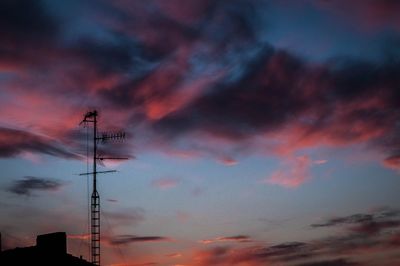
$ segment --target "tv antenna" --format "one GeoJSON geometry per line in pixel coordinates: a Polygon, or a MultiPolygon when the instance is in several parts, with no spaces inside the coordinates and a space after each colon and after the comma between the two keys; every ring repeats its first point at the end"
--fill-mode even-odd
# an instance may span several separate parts
{"type": "Polygon", "coordinates": [[[107,157],[103,157],[98,155],[97,150],[97,146],[98,142],[104,143],[110,140],[121,140],[125,138],[125,132],[111,133],[106,133],[98,134],[97,129],[97,122],[98,112],[95,110],[85,113],[84,119],[79,124],[80,126],[83,122],[86,127],[88,123],[93,123],[93,168],[92,172],[84,173],[79,175],[93,175],[93,188],[91,198],[90,221],[91,231],[90,233],[91,237],[90,254],[91,258],[91,262],[96,265],[100,265],[100,240],[101,236],[100,231],[100,196],[97,190],[97,174],[109,173],[116,172],[116,170],[101,171],[97,171],[97,161],[100,160],[100,162],[107,159],[116,160],[125,160],[129,158],[107,157]]]}

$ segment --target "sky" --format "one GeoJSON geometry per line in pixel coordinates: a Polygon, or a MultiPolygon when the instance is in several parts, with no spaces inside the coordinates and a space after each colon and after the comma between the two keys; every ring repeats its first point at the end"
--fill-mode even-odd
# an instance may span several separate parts
{"type": "Polygon", "coordinates": [[[140,266],[149,265],[172,266],[262,266],[350,266],[400,265],[400,35],[400,2],[395,0],[186,0],[59,0],[5,0],[0,2],[0,229],[4,249],[34,245],[36,235],[59,231],[67,232],[69,253],[88,259],[88,196],[91,191],[91,178],[78,175],[90,170],[91,161],[87,159],[87,141],[93,129],[79,125],[87,111],[99,111],[99,132],[126,131],[126,140],[98,144],[100,156],[128,156],[128,161],[107,161],[98,168],[117,172],[98,176],[98,190],[101,198],[102,266],[140,266]]]}

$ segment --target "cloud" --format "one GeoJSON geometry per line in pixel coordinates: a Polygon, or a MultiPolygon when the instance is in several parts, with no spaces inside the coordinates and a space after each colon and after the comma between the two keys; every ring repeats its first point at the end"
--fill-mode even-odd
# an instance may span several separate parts
{"type": "Polygon", "coordinates": [[[383,163],[386,167],[391,168],[397,170],[399,170],[400,168],[400,155],[393,155],[386,158],[385,159],[383,163]]]}
{"type": "Polygon", "coordinates": [[[379,233],[384,230],[390,228],[395,228],[399,227],[400,223],[400,219],[396,221],[383,221],[375,222],[377,221],[371,222],[367,222],[361,223],[361,224],[351,228],[351,230],[357,233],[368,234],[375,234],[379,233]]]}
{"type": "Polygon", "coordinates": [[[397,210],[388,208],[384,208],[370,213],[360,214],[355,214],[347,216],[331,218],[324,222],[310,225],[314,228],[324,227],[345,226],[348,231],[362,236],[374,236],[379,235],[383,232],[387,231],[387,229],[394,229],[399,228],[400,224],[400,212],[397,210]]]}
{"type": "Polygon", "coordinates": [[[393,237],[386,237],[378,240],[374,238],[366,237],[351,233],[350,235],[342,236],[336,236],[318,239],[308,242],[291,242],[268,246],[259,245],[255,245],[247,247],[227,246],[218,246],[207,249],[197,251],[194,256],[193,265],[199,266],[206,265],[249,265],[253,266],[272,265],[294,265],[298,266],[303,265],[366,265],[361,262],[364,255],[368,253],[371,256],[377,256],[384,251],[395,250],[398,246],[391,246],[393,237]],[[326,257],[332,258],[327,261],[326,257]]]}
{"type": "Polygon", "coordinates": [[[78,155],[72,152],[68,151],[66,147],[63,146],[59,143],[54,140],[25,131],[8,128],[0,127],[0,157],[6,158],[11,157],[27,152],[38,153],[66,158],[71,159],[76,159],[80,158],[78,155]]]}
{"type": "Polygon", "coordinates": [[[298,266],[353,266],[360,265],[360,264],[352,262],[346,259],[335,259],[333,260],[327,260],[315,262],[306,263],[295,265],[298,266]]]}
{"type": "Polygon", "coordinates": [[[197,266],[208,265],[249,265],[253,266],[270,265],[294,265],[298,266],[313,265],[369,265],[364,262],[364,259],[367,254],[371,259],[378,258],[381,264],[391,264],[391,260],[390,256],[384,258],[380,257],[383,252],[396,252],[400,246],[399,235],[400,226],[399,221],[399,212],[393,209],[385,207],[380,209],[375,210],[367,214],[357,214],[329,219],[326,223],[322,223],[314,226],[314,228],[319,228],[327,226],[334,226],[347,225],[347,227],[342,228],[333,235],[323,236],[319,238],[305,242],[286,242],[273,245],[269,245],[256,241],[250,242],[250,245],[240,246],[234,239],[238,239],[240,243],[241,236],[236,237],[232,237],[233,241],[219,241],[225,238],[217,238],[204,242],[207,243],[225,242],[223,246],[219,245],[206,249],[196,251],[194,257],[192,264],[197,266]],[[226,245],[230,242],[232,245],[226,245]]]}
{"type": "Polygon", "coordinates": [[[310,166],[311,168],[312,162],[308,156],[299,156],[289,160],[281,169],[276,171],[271,174],[271,176],[261,182],[272,184],[283,186],[283,187],[294,188],[299,186],[310,179],[311,179],[310,166]]]}
{"type": "Polygon", "coordinates": [[[342,225],[353,225],[378,222],[394,219],[400,219],[400,211],[386,207],[379,209],[374,211],[370,213],[362,213],[354,214],[347,216],[330,218],[325,221],[321,223],[312,224],[311,227],[317,228],[318,227],[326,227],[342,225]]]}
{"type": "Polygon", "coordinates": [[[0,45],[0,69],[13,70],[20,68],[31,67],[38,63],[46,61],[45,57],[42,57],[42,53],[46,53],[50,54],[55,50],[52,46],[59,31],[58,22],[55,18],[44,9],[43,1],[37,1],[33,2],[24,0],[18,0],[16,1],[3,1],[0,5],[0,33],[3,37],[3,41],[0,45]]]}
{"type": "Polygon", "coordinates": [[[238,161],[230,157],[225,157],[227,156],[221,158],[220,157],[218,161],[223,164],[227,166],[233,166],[239,163],[238,162],[238,161]]]}
{"type": "Polygon", "coordinates": [[[134,264],[131,266],[148,266],[155,265],[159,265],[159,263],[153,262],[148,262],[146,263],[134,264]]]}
{"type": "Polygon", "coordinates": [[[121,236],[114,237],[109,239],[108,242],[111,245],[122,245],[134,243],[145,242],[167,242],[171,241],[171,239],[166,237],[158,236],[145,236],[125,235],[119,235],[121,236]]]}
{"type": "Polygon", "coordinates": [[[90,236],[91,238],[90,234],[72,234],[70,235],[71,234],[67,235],[67,238],[70,239],[86,240],[90,240],[90,236]]]}
{"type": "MultiPolygon", "coordinates": [[[[123,127],[136,138],[119,147],[126,154],[149,149],[166,150],[181,150],[197,156],[210,156],[223,163],[233,165],[238,155],[259,154],[290,156],[301,150],[322,146],[335,147],[362,143],[386,156],[384,165],[398,169],[397,157],[400,151],[398,106],[399,62],[396,57],[378,59],[374,62],[337,56],[326,62],[312,63],[285,50],[276,48],[266,41],[269,26],[264,22],[269,10],[265,1],[193,1],[183,4],[178,1],[158,1],[130,3],[123,2],[91,1],[76,8],[87,16],[77,29],[76,15],[69,11],[60,16],[44,1],[19,1],[2,3],[0,29],[3,39],[0,49],[1,68],[8,71],[0,80],[2,89],[0,121],[22,129],[2,128],[0,156],[5,157],[19,156],[25,152],[42,153],[64,158],[80,159],[66,147],[84,151],[85,140],[71,133],[88,106],[107,109],[102,115],[104,128],[123,127]],[[14,134],[21,136],[18,142],[9,137],[14,134]],[[31,145],[25,140],[28,136],[33,141],[31,145]]],[[[388,1],[381,3],[371,0],[363,5],[341,1],[327,5],[329,10],[346,5],[375,10],[384,24],[396,25],[395,11],[399,5],[388,1]]],[[[277,172],[273,180],[294,188],[309,178],[299,175],[297,180],[288,179],[291,173],[277,172]]],[[[105,152],[115,154],[115,150],[105,148],[105,152]]],[[[322,1],[311,1],[318,4],[322,1]]]]}
{"type": "Polygon", "coordinates": [[[159,265],[159,263],[155,262],[146,262],[144,263],[140,263],[130,264],[122,263],[112,264],[109,266],[144,266],[159,265]]]}
{"type": "Polygon", "coordinates": [[[182,254],[180,253],[169,253],[171,254],[167,254],[164,256],[171,258],[178,258],[182,257],[182,254]]]}
{"type": "Polygon", "coordinates": [[[13,185],[11,185],[7,190],[15,194],[20,195],[31,196],[34,191],[58,191],[64,184],[59,181],[52,179],[29,176],[27,176],[22,179],[14,181],[13,185]]]}
{"type": "Polygon", "coordinates": [[[134,264],[131,266],[148,266],[155,265],[159,265],[159,263],[153,262],[148,262],[146,263],[134,264]]]}
{"type": "Polygon", "coordinates": [[[161,178],[152,181],[151,184],[154,188],[157,188],[162,190],[166,190],[171,189],[177,186],[180,182],[180,180],[175,178],[161,178]]]}
{"type": "MultiPolygon", "coordinates": [[[[238,248],[227,246],[219,246],[204,250],[198,251],[195,255],[194,259],[195,261],[194,265],[249,265],[253,266],[270,265],[275,265],[284,262],[288,260],[292,260],[292,256],[300,254],[305,244],[301,243],[284,243],[284,244],[268,247],[258,246],[254,246],[242,248],[238,248]]],[[[300,258],[296,256],[296,260],[300,258]]]]}
{"type": "Polygon", "coordinates": [[[369,222],[373,220],[373,215],[369,214],[354,214],[354,215],[342,217],[332,218],[327,220],[326,222],[317,224],[313,224],[310,226],[315,227],[326,227],[344,224],[348,224],[365,222],[369,222]]]}
{"type": "Polygon", "coordinates": [[[384,1],[376,0],[356,0],[351,2],[342,0],[336,1],[309,1],[322,10],[332,12],[340,18],[344,18],[352,22],[361,30],[366,31],[364,30],[374,31],[374,32],[389,28],[389,29],[399,31],[400,29],[400,20],[397,15],[400,10],[400,5],[398,1],[394,0],[388,0],[384,1]],[[352,9],[352,12],[348,11],[352,9]]]}
{"type": "Polygon", "coordinates": [[[42,1],[38,1],[32,2],[24,0],[19,0],[15,1],[6,1],[1,3],[1,24],[0,29],[2,33],[9,35],[15,35],[12,37],[28,38],[33,36],[52,35],[56,29],[54,17],[48,14],[45,9],[42,1]]]}
{"type": "Polygon", "coordinates": [[[295,261],[301,259],[307,258],[311,256],[310,250],[312,249],[312,246],[307,243],[301,242],[287,242],[279,244],[270,246],[259,250],[259,256],[265,260],[275,260],[275,259],[283,261],[295,261]]]}
{"type": "Polygon", "coordinates": [[[231,140],[231,144],[236,145],[260,136],[265,136],[266,142],[265,147],[280,153],[289,153],[303,148],[319,146],[339,146],[388,139],[386,134],[393,133],[396,116],[392,111],[395,107],[390,97],[397,97],[393,85],[397,77],[385,75],[393,66],[386,64],[378,66],[368,63],[347,61],[314,69],[290,54],[280,51],[268,50],[257,59],[262,61],[249,71],[249,76],[233,85],[216,90],[201,97],[186,108],[162,119],[154,125],[156,130],[163,130],[172,135],[180,135],[193,131],[201,131],[213,137],[231,140]],[[373,88],[384,86],[381,96],[375,97],[373,88]],[[272,139],[269,145],[267,139],[272,139]]]}
{"type": "Polygon", "coordinates": [[[241,235],[237,235],[235,236],[219,237],[212,239],[202,240],[198,241],[203,244],[209,244],[221,242],[231,242],[246,243],[253,242],[253,241],[249,236],[241,235]]]}
{"type": "Polygon", "coordinates": [[[119,201],[116,199],[108,198],[107,201],[112,203],[116,203],[119,201]]]}
{"type": "Polygon", "coordinates": [[[313,161],[313,163],[319,165],[327,163],[329,161],[325,160],[321,159],[322,160],[317,160],[313,161]]]}

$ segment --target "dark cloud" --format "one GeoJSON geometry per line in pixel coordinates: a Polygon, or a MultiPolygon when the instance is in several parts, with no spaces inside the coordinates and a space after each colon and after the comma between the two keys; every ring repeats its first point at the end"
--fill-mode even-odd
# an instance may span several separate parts
{"type": "Polygon", "coordinates": [[[259,246],[252,246],[243,248],[230,246],[219,246],[197,252],[195,257],[199,259],[199,265],[234,265],[242,263],[246,263],[252,265],[313,265],[365,265],[357,261],[358,256],[363,256],[367,251],[369,255],[379,254],[383,251],[394,250],[398,247],[396,240],[398,241],[398,237],[394,236],[386,236],[382,238],[377,238],[366,235],[365,236],[358,234],[351,233],[343,236],[336,236],[314,240],[307,243],[300,242],[284,243],[267,247],[259,246]],[[326,256],[333,259],[326,260],[326,256]]]}
{"type": "Polygon", "coordinates": [[[112,203],[116,203],[119,201],[116,199],[108,198],[107,201],[112,203]]]}
{"type": "Polygon", "coordinates": [[[59,181],[52,179],[29,176],[27,176],[22,179],[14,181],[13,185],[11,185],[7,190],[15,194],[20,195],[31,196],[34,191],[56,191],[60,189],[64,184],[59,181]]]}
{"type": "Polygon", "coordinates": [[[314,251],[315,247],[311,244],[302,242],[288,242],[274,245],[260,249],[257,253],[257,258],[263,260],[272,261],[276,261],[289,262],[302,260],[314,257],[315,255],[314,251]]]}
{"type": "Polygon", "coordinates": [[[244,235],[234,235],[236,236],[231,236],[219,237],[212,239],[202,240],[198,242],[205,244],[209,244],[221,242],[231,242],[244,243],[248,243],[253,242],[252,238],[248,236],[244,235]]]}
{"type": "Polygon", "coordinates": [[[204,130],[216,135],[220,135],[237,140],[255,135],[261,132],[275,129],[281,126],[290,118],[289,113],[295,114],[306,108],[306,99],[302,100],[302,93],[296,84],[300,76],[304,74],[302,63],[287,53],[282,52],[274,53],[268,48],[256,59],[247,74],[237,83],[227,86],[222,85],[217,89],[202,96],[186,108],[159,121],[154,125],[157,130],[166,132],[173,136],[186,133],[191,130],[204,130]],[[267,86],[263,86],[263,79],[268,80],[267,86]]]}
{"type": "Polygon", "coordinates": [[[369,222],[373,220],[373,215],[369,214],[354,214],[354,215],[342,217],[332,218],[327,221],[323,223],[316,224],[312,224],[311,227],[326,227],[344,224],[348,224],[364,222],[369,222]]]}
{"type": "Polygon", "coordinates": [[[267,247],[259,246],[254,246],[239,248],[228,246],[220,246],[198,252],[197,256],[199,259],[201,265],[234,265],[242,263],[247,263],[251,265],[263,265],[271,263],[277,263],[297,261],[306,259],[315,255],[311,253],[311,245],[299,242],[287,242],[289,243],[284,243],[267,247]]]}
{"type": "Polygon", "coordinates": [[[222,237],[221,240],[229,240],[227,241],[233,240],[231,241],[246,242],[251,241],[251,238],[249,236],[241,235],[238,235],[234,236],[222,237]]]}
{"type": "Polygon", "coordinates": [[[162,118],[153,124],[154,129],[170,139],[194,132],[202,132],[209,135],[230,140],[237,143],[244,142],[257,136],[268,134],[273,138],[274,134],[281,131],[286,138],[286,149],[296,150],[305,147],[324,145],[334,146],[355,143],[368,142],[389,156],[387,163],[393,164],[397,162],[392,155],[399,146],[397,130],[395,126],[399,119],[398,93],[400,80],[399,63],[388,63],[374,64],[366,62],[347,60],[319,67],[312,67],[298,58],[285,52],[268,50],[259,56],[253,66],[249,65],[247,74],[236,83],[227,85],[220,84],[217,88],[200,96],[187,106],[162,118]],[[289,127],[293,130],[285,132],[289,127]]]}
{"type": "Polygon", "coordinates": [[[365,222],[351,228],[351,230],[357,233],[368,234],[375,234],[379,233],[384,230],[390,228],[395,228],[400,226],[400,220],[393,220],[389,221],[379,221],[365,222]]]}
{"type": "Polygon", "coordinates": [[[153,262],[147,262],[149,263],[134,264],[131,266],[146,266],[155,265],[159,265],[159,263],[153,262]]]}
{"type": "Polygon", "coordinates": [[[36,1],[22,0],[5,0],[0,3],[0,33],[7,42],[11,37],[15,41],[37,40],[37,38],[47,38],[54,35],[58,29],[56,19],[47,12],[41,0],[36,1]]]}
{"type": "MultiPolygon", "coordinates": [[[[242,263],[252,265],[294,265],[298,266],[315,265],[367,265],[358,260],[366,254],[373,256],[385,252],[396,251],[399,247],[400,213],[396,210],[385,207],[366,214],[356,214],[333,219],[329,219],[326,223],[314,225],[315,228],[330,226],[348,225],[335,235],[323,237],[306,242],[289,242],[266,246],[251,244],[258,242],[254,241],[250,242],[251,246],[246,245],[245,247],[236,245],[228,246],[217,246],[212,248],[199,251],[195,254],[199,259],[199,265],[234,265],[242,263]]],[[[383,260],[381,264],[386,264],[383,260]]]]}
{"type": "MultiPolygon", "coordinates": [[[[117,74],[126,75],[128,85],[130,81],[139,79],[151,72],[158,61],[163,58],[156,56],[153,51],[146,47],[135,39],[120,33],[111,33],[111,39],[99,40],[88,37],[80,39],[74,43],[69,47],[65,47],[66,51],[70,54],[75,57],[77,61],[81,61],[94,68],[96,76],[92,76],[91,79],[101,79],[102,76],[111,77],[117,74]]],[[[113,99],[107,99],[107,93],[107,89],[115,89],[114,93],[119,89],[111,87],[105,85],[104,87],[100,87],[106,100],[110,101],[113,99]]],[[[124,84],[125,79],[121,77],[118,83],[124,84]]],[[[86,78],[78,75],[76,77],[78,82],[80,77],[82,79],[86,78]]]]}
{"type": "Polygon", "coordinates": [[[373,32],[381,30],[383,28],[398,31],[400,24],[400,20],[397,15],[400,10],[400,3],[395,0],[355,0],[350,2],[344,0],[330,1],[314,0],[309,2],[324,10],[333,12],[335,15],[346,19],[357,26],[362,30],[368,30],[373,32]]]}
{"type": "Polygon", "coordinates": [[[24,67],[30,66],[40,68],[44,62],[49,59],[45,57],[52,57],[57,49],[56,40],[59,30],[59,22],[45,8],[43,1],[15,0],[17,1],[8,0],[0,2],[0,33],[2,37],[2,41],[0,44],[0,65],[7,68],[24,67]]]}
{"type": "Polygon", "coordinates": [[[52,139],[41,136],[25,131],[1,127],[0,128],[0,157],[13,157],[19,155],[24,152],[29,152],[38,153],[71,159],[77,159],[80,157],[74,153],[69,151],[63,146],[59,143],[52,139]]]}
{"type": "Polygon", "coordinates": [[[108,242],[112,245],[121,245],[134,243],[143,242],[166,242],[171,241],[171,239],[166,237],[158,236],[144,236],[126,235],[122,235],[112,238],[110,238],[108,242]]]}
{"type": "Polygon", "coordinates": [[[333,260],[327,260],[315,262],[306,263],[295,265],[298,266],[353,266],[360,265],[360,264],[352,262],[346,259],[335,259],[333,260]]]}
{"type": "MultiPolygon", "coordinates": [[[[214,64],[214,60],[220,58],[223,65],[231,65],[241,60],[234,56],[245,52],[247,47],[252,51],[257,38],[257,25],[256,20],[260,17],[253,1],[238,1],[193,1],[189,4],[184,4],[174,1],[166,3],[160,2],[153,10],[159,10],[154,14],[149,14],[144,19],[142,14],[137,16],[131,29],[143,46],[153,53],[159,54],[156,67],[150,72],[139,78],[130,79],[114,88],[100,92],[100,96],[114,105],[129,108],[133,106],[142,106],[156,100],[168,100],[181,87],[194,75],[204,76],[203,72],[197,74],[198,68],[205,68],[214,64]],[[200,15],[198,21],[193,22],[189,25],[174,17],[182,15],[182,8],[187,12],[203,10],[204,14],[200,15]],[[233,54],[228,56],[227,52],[233,54]]],[[[139,4],[139,8],[147,11],[148,9],[139,4]]]]}
{"type": "Polygon", "coordinates": [[[400,221],[400,212],[397,210],[388,208],[384,208],[370,213],[363,213],[340,217],[331,218],[324,222],[320,223],[313,224],[310,226],[314,228],[323,227],[327,227],[343,225],[350,225],[354,231],[367,232],[378,232],[382,229],[390,227],[396,227],[400,221]]]}

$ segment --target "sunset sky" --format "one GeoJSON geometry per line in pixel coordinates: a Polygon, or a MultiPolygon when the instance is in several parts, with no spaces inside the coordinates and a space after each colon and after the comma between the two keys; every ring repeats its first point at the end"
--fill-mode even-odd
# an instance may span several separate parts
{"type": "Polygon", "coordinates": [[[102,266],[230,266],[365,266],[400,265],[400,1],[393,0],[65,0],[0,0],[0,228],[4,249],[34,245],[36,235],[59,231],[67,232],[69,253],[88,259],[88,192],[92,180],[78,174],[88,171],[86,155],[86,128],[79,125],[85,113],[96,109],[99,113],[99,132],[125,130],[126,140],[100,144],[100,156],[127,156],[131,159],[123,162],[107,161],[99,170],[117,169],[117,173],[98,175],[102,214],[102,266]]]}

